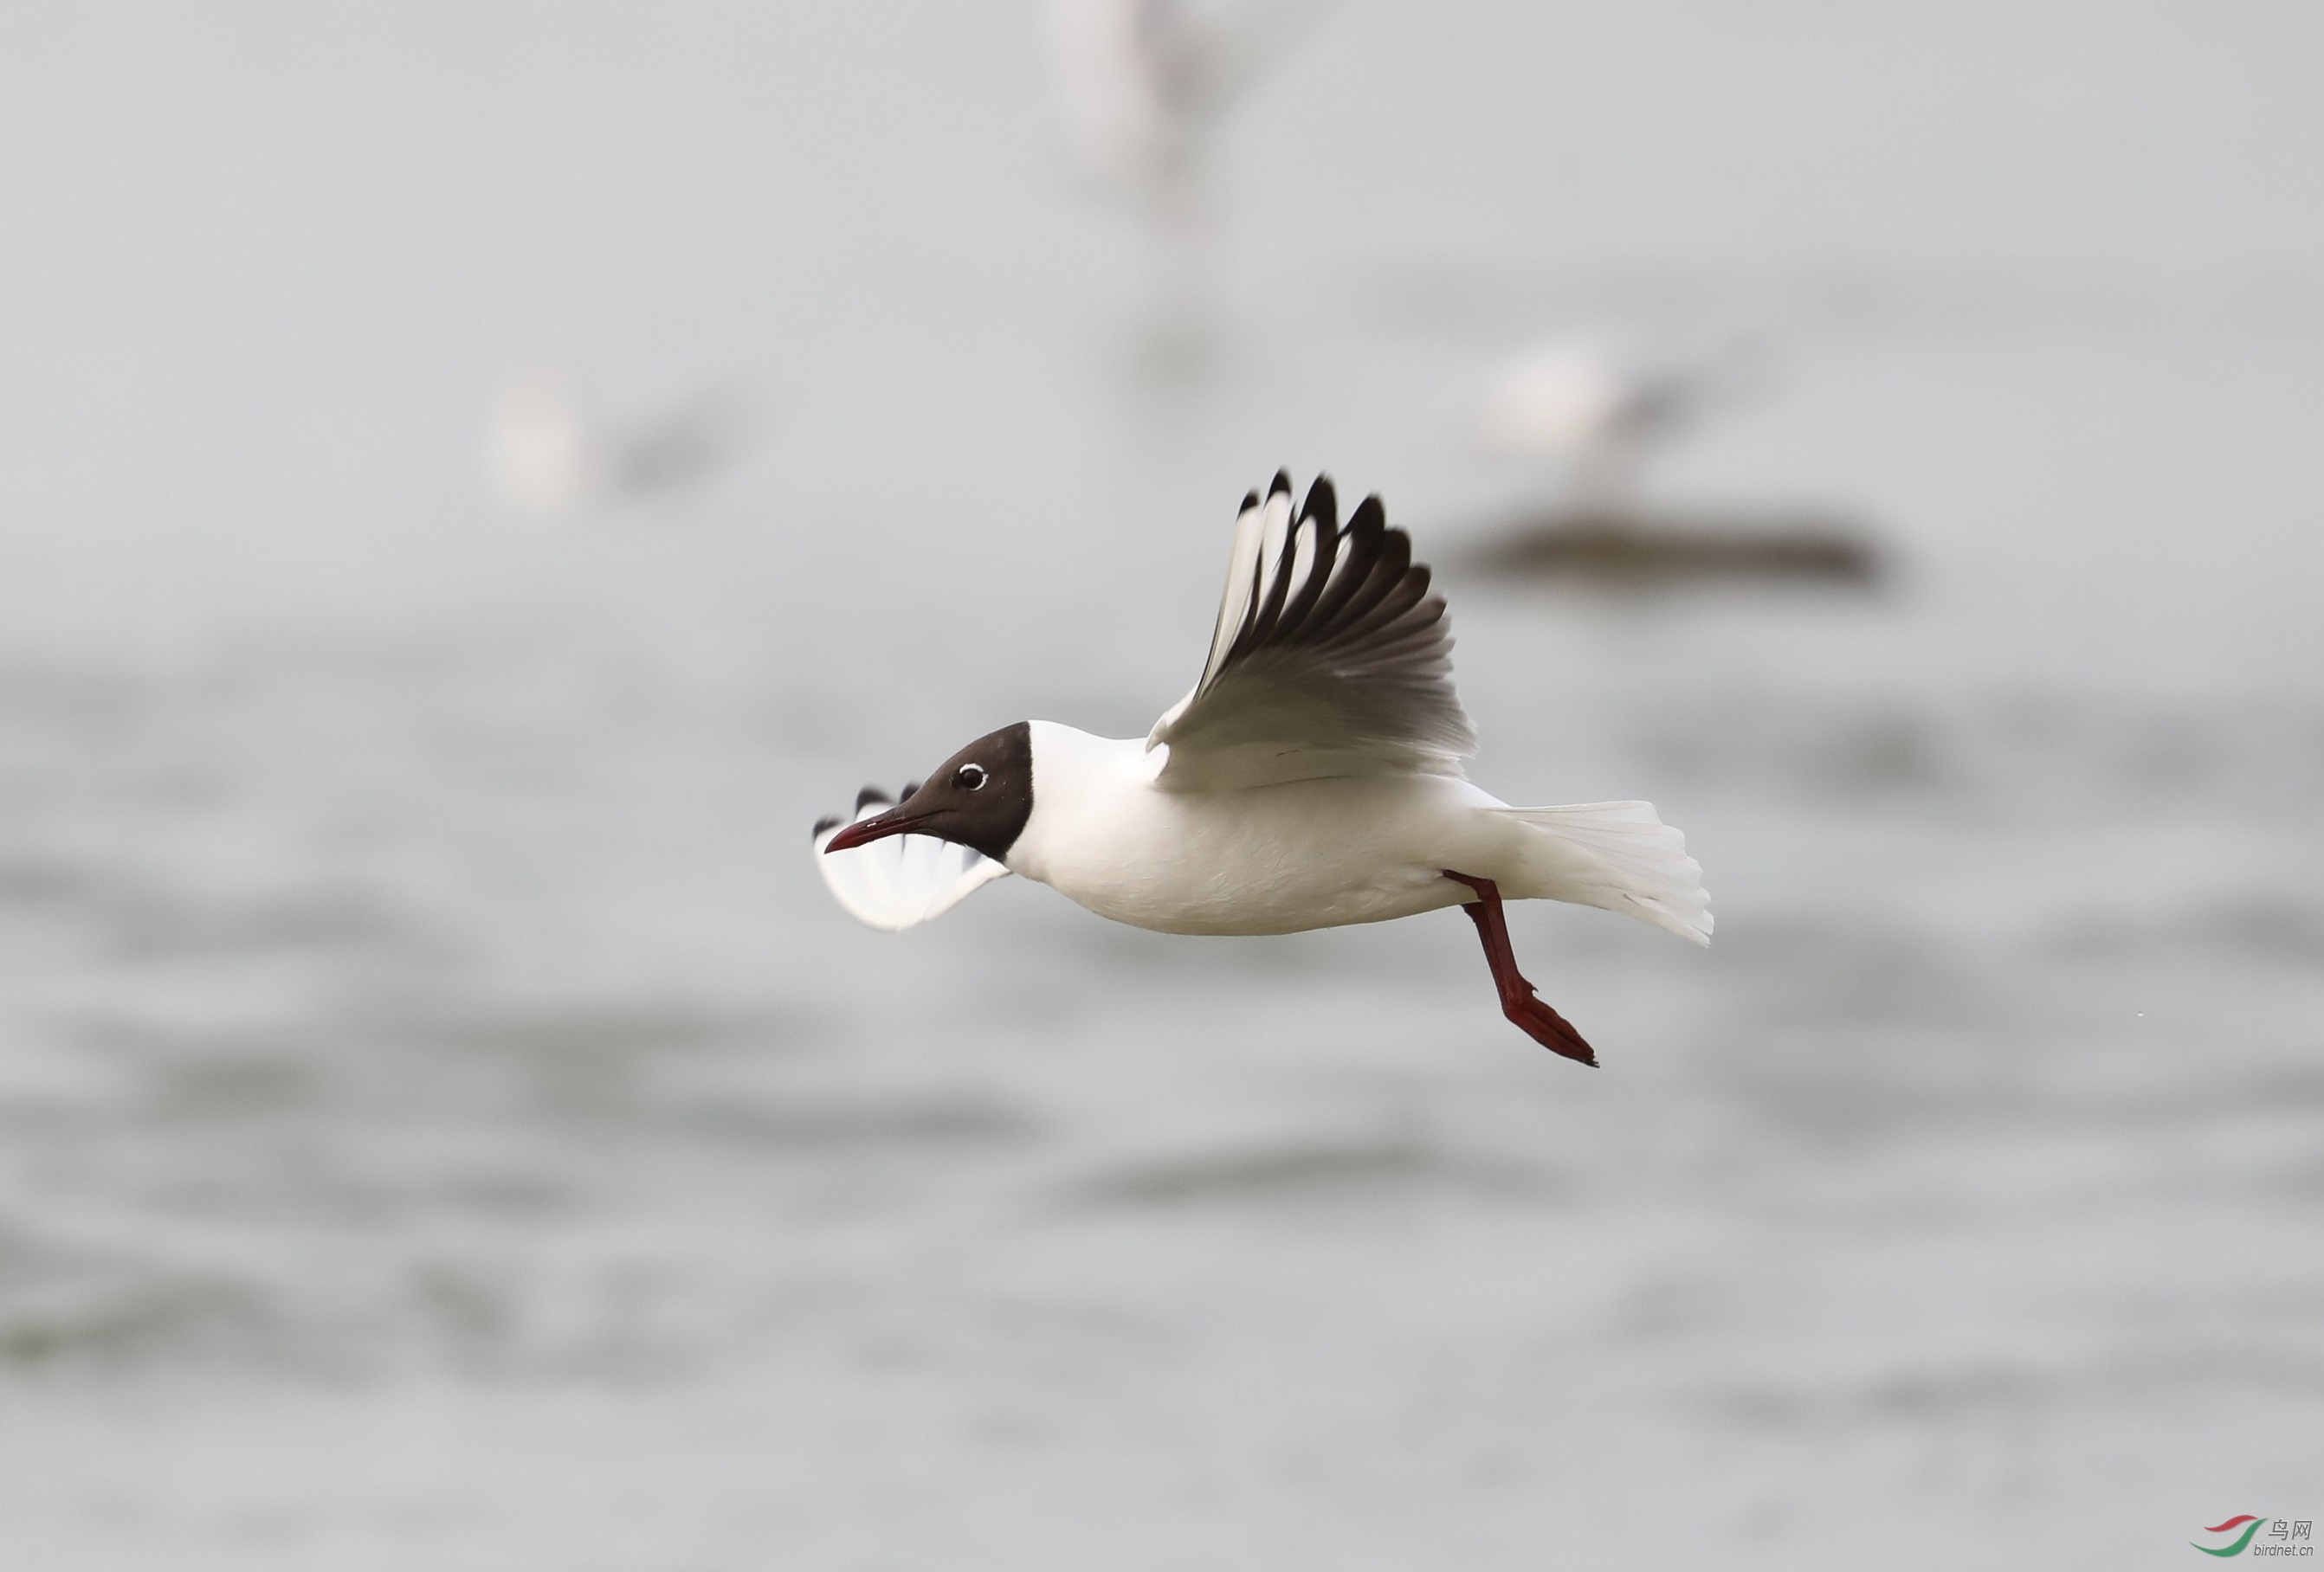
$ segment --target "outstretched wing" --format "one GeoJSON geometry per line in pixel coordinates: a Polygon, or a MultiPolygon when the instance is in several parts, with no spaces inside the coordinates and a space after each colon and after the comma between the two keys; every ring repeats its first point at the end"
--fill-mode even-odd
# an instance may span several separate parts
{"type": "Polygon", "coordinates": [[[839,905],[865,924],[884,931],[902,931],[938,917],[978,888],[1009,873],[1002,864],[968,848],[927,836],[903,833],[827,855],[824,848],[845,823],[873,816],[892,804],[880,789],[868,787],[859,795],[853,816],[827,816],[815,825],[813,846],[816,865],[839,905]]]}
{"type": "Polygon", "coordinates": [[[1342,526],[1331,482],[1318,476],[1295,518],[1288,475],[1278,473],[1264,501],[1252,492],[1239,517],[1228,577],[1207,664],[1193,691],[1159,719],[1147,742],[1170,748],[1157,784],[1174,791],[1224,790],[1323,777],[1397,772],[1462,774],[1460,760],[1476,751],[1476,735],[1452,686],[1444,602],[1429,593],[1430,570],[1412,562],[1409,538],[1388,526],[1378,496],[1368,496],[1342,526]]]}

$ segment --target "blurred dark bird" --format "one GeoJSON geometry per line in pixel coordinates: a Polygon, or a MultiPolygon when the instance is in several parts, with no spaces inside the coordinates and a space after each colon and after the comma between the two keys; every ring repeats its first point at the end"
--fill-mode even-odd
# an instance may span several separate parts
{"type": "Polygon", "coordinates": [[[1266,494],[1245,497],[1210,652],[1198,682],[1142,739],[1102,739],[1050,721],[1020,722],[971,742],[896,802],[867,787],[851,821],[830,817],[815,826],[816,861],[839,903],[871,926],[899,931],[938,916],[981,886],[1012,871],[1047,884],[1096,914],[1142,928],[1192,934],[1268,934],[1397,918],[1460,904],[1478,928],[1506,1016],[1554,1053],[1594,1064],[1591,1048],[1517,971],[1502,914],[1504,899],[1556,899],[1621,912],[1704,944],[1713,927],[1697,864],[1647,802],[1513,808],[1468,782],[1460,761],[1475,751],[1475,733],[1452,686],[1445,605],[1374,495],[1341,523],[1331,482],[1319,476],[1295,513],[1289,476],[1279,473],[1266,494]]]}

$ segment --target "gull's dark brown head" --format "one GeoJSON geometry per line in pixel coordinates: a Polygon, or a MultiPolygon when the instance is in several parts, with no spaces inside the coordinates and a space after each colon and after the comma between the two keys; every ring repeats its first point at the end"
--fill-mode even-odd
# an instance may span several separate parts
{"type": "Polygon", "coordinates": [[[1030,816],[1034,801],[1030,724],[1020,722],[975,740],[946,760],[923,785],[907,790],[904,799],[887,811],[842,828],[825,847],[825,852],[843,850],[899,833],[922,834],[964,845],[996,860],[1003,860],[1030,816]]]}

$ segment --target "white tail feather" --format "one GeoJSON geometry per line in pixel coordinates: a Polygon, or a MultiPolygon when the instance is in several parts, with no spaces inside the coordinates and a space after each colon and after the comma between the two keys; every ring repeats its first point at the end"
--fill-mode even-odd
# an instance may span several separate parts
{"type": "Polygon", "coordinates": [[[1524,893],[1621,912],[1702,944],[1709,944],[1713,926],[1707,892],[1701,886],[1701,865],[1686,853],[1683,832],[1662,823],[1653,804],[1640,800],[1537,807],[1509,807],[1492,810],[1556,837],[1564,854],[1541,859],[1541,888],[1524,893]]]}

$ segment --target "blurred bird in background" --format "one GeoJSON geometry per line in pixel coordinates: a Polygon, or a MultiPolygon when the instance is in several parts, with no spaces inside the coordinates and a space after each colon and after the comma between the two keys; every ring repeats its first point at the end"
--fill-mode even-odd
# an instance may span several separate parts
{"type": "Polygon", "coordinates": [[[484,456],[486,479],[495,499],[510,512],[533,520],[561,518],[603,503],[649,501],[693,490],[731,465],[747,444],[749,422],[742,400],[729,390],[712,388],[641,416],[615,422],[588,409],[571,379],[545,366],[527,366],[506,372],[493,391],[488,417],[484,456]]]}
{"type": "Polygon", "coordinates": [[[1765,352],[1747,340],[1691,355],[1653,354],[1609,340],[1573,338],[1541,343],[1511,361],[1498,377],[1484,405],[1482,425],[1485,442],[1496,451],[1552,461],[1559,469],[1566,512],[1611,526],[1634,523],[1640,509],[1643,472],[1650,455],[1698,425],[1716,410],[1758,393],[1765,383],[1765,352]]]}
{"type": "Polygon", "coordinates": [[[1551,497],[1486,550],[1484,562],[1498,571],[1578,578],[1619,586],[1738,580],[1813,582],[1859,590],[1876,587],[1886,571],[1882,552],[1859,519],[1820,506],[1656,505],[1646,496],[1646,470],[1655,455],[1719,412],[1762,394],[1767,383],[1766,351],[1748,338],[1691,354],[1652,354],[1606,341],[1570,339],[1545,343],[1510,362],[1494,384],[1482,409],[1482,436],[1492,449],[1553,464],[1551,497]]]}
{"type": "Polygon", "coordinates": [[[1328,0],[1049,0],[1047,32],[1061,124],[1070,163],[1090,188],[1134,207],[1147,228],[1157,315],[1199,321],[1213,295],[1218,207],[1213,184],[1214,144],[1225,117],[1323,15],[1328,0]]]}

